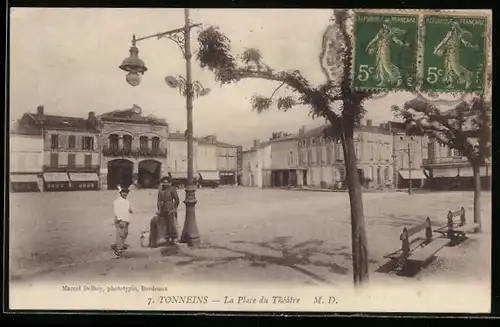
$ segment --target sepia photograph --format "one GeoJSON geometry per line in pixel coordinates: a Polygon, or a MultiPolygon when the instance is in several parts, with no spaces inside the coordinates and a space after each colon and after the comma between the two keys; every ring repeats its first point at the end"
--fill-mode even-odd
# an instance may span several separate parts
{"type": "Polygon", "coordinates": [[[9,310],[104,310],[292,312],[404,312],[489,313],[491,309],[491,192],[492,10],[293,9],[74,8],[10,8],[9,40],[8,165],[9,203],[7,223],[9,310]]]}

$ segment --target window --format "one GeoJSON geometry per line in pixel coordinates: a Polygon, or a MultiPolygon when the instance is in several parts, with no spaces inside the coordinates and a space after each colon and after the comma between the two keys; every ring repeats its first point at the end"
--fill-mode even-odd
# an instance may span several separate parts
{"type": "Polygon", "coordinates": [[[318,164],[321,164],[323,162],[322,153],[322,147],[318,147],[316,148],[316,152],[317,160],[318,164]]]}
{"type": "Polygon", "coordinates": [[[59,164],[59,155],[56,153],[52,153],[50,156],[50,167],[53,168],[57,168],[59,164]]]}
{"type": "Polygon", "coordinates": [[[390,180],[389,172],[389,168],[387,167],[385,167],[384,172],[384,180],[386,181],[390,180]]]}
{"type": "Polygon", "coordinates": [[[68,167],[73,168],[76,166],[76,154],[68,154],[68,167]]]}
{"type": "Polygon", "coordinates": [[[109,136],[109,145],[110,149],[115,150],[117,150],[119,146],[119,136],[116,134],[112,134],[110,135],[109,136]]]}
{"type": "Polygon", "coordinates": [[[160,138],[158,137],[153,137],[152,140],[152,149],[157,151],[158,149],[159,151],[160,145],[160,138]]]}
{"type": "Polygon", "coordinates": [[[123,135],[123,149],[127,151],[130,151],[132,147],[132,136],[128,135],[123,135]]]}
{"type": "MultiPolygon", "coordinates": [[[[374,154],[374,144],[372,143],[370,143],[370,159],[373,160],[375,159],[374,154]]],[[[357,150],[356,152],[356,157],[357,155],[357,150]]]]}
{"type": "Polygon", "coordinates": [[[141,136],[140,139],[140,150],[147,150],[148,148],[148,137],[146,136],[141,136]]]}
{"type": "Polygon", "coordinates": [[[68,148],[71,149],[75,149],[76,147],[76,137],[74,135],[70,135],[69,138],[68,148]]]}
{"type": "Polygon", "coordinates": [[[59,147],[59,136],[56,134],[52,134],[51,137],[51,149],[58,149],[59,147]]]}
{"type": "Polygon", "coordinates": [[[310,165],[312,162],[312,153],[311,149],[308,149],[307,154],[307,165],[310,165]]]}
{"type": "Polygon", "coordinates": [[[93,145],[93,141],[94,141],[93,137],[85,136],[83,137],[82,138],[82,149],[85,150],[93,150],[94,146],[93,145]]]}
{"type": "Polygon", "coordinates": [[[289,154],[290,158],[290,165],[293,165],[294,163],[294,156],[292,151],[291,150],[289,154]]]}
{"type": "Polygon", "coordinates": [[[450,147],[447,147],[447,156],[450,157],[453,155],[452,150],[450,147]]]}
{"type": "Polygon", "coordinates": [[[92,156],[90,155],[85,155],[84,160],[85,169],[86,168],[91,168],[92,164],[92,156]]]}

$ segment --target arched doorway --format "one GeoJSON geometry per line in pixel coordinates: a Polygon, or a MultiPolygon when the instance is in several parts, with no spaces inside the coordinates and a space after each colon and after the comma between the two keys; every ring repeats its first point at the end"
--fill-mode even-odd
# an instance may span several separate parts
{"type": "Polygon", "coordinates": [[[139,163],[138,168],[138,183],[141,188],[155,188],[158,186],[161,175],[161,164],[159,161],[148,159],[149,160],[144,160],[139,163]]]}
{"type": "Polygon", "coordinates": [[[128,187],[133,183],[133,162],[125,159],[116,159],[108,162],[108,166],[107,183],[108,190],[116,190],[118,185],[128,187]]]}

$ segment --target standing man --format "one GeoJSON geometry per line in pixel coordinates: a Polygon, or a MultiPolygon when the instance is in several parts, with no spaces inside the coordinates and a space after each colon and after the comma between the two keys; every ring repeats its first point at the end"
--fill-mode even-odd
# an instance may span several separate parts
{"type": "Polygon", "coordinates": [[[133,212],[131,206],[130,201],[127,199],[129,192],[128,188],[120,188],[119,194],[120,196],[113,202],[114,216],[115,221],[114,222],[116,229],[116,243],[112,247],[114,251],[115,255],[120,256],[126,247],[125,242],[128,235],[128,231],[130,220],[130,214],[133,212]]]}
{"type": "Polygon", "coordinates": [[[177,224],[177,209],[180,203],[176,188],[172,186],[172,182],[171,178],[167,176],[160,179],[161,187],[158,193],[157,203],[158,215],[160,219],[164,219],[166,226],[166,238],[167,244],[173,245],[178,237],[177,224]]]}

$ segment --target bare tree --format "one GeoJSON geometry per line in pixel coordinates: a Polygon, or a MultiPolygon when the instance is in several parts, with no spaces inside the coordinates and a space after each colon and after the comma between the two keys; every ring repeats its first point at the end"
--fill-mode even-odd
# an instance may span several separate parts
{"type": "Polygon", "coordinates": [[[254,78],[277,82],[277,86],[270,96],[260,96],[254,95],[251,100],[253,109],[260,113],[271,108],[274,103],[278,110],[286,111],[298,105],[308,107],[310,116],[314,119],[320,117],[324,118],[331,124],[324,132],[326,136],[342,141],[351,211],[352,250],[353,264],[353,277],[355,286],[369,280],[368,263],[368,249],[363,208],[362,193],[357,167],[357,163],[354,146],[354,129],[359,123],[365,112],[363,103],[378,91],[358,90],[351,88],[351,65],[353,53],[353,44],[348,25],[349,10],[334,10],[331,27],[335,30],[335,36],[330,36],[330,40],[335,44],[336,49],[331,58],[336,60],[336,70],[338,77],[338,81],[329,80],[321,85],[313,85],[297,70],[278,71],[272,68],[264,63],[261,52],[257,49],[248,49],[238,57],[231,55],[230,40],[215,27],[209,27],[200,33],[198,39],[200,48],[197,54],[197,58],[202,68],[207,68],[215,74],[215,78],[221,85],[238,82],[243,79],[254,78]],[[291,91],[292,95],[275,97],[278,90],[283,87],[291,91]]]}
{"type": "MultiPolygon", "coordinates": [[[[491,158],[491,103],[487,101],[482,97],[475,97],[470,101],[463,101],[453,109],[446,112],[441,112],[438,108],[426,101],[419,99],[415,99],[407,102],[403,107],[393,106],[392,109],[396,116],[403,118],[406,123],[435,140],[441,144],[457,150],[468,159],[473,169],[474,189],[474,222],[479,224],[478,232],[481,228],[480,194],[481,190],[480,167],[485,165],[487,158],[491,158]]],[[[412,127],[407,132],[412,133],[412,127]]]]}

